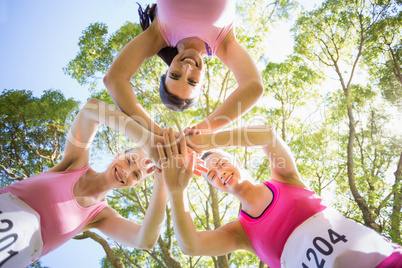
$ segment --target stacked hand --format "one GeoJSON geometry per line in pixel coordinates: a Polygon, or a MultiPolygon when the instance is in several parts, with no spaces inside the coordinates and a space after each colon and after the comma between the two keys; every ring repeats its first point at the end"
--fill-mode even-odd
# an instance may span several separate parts
{"type": "Polygon", "coordinates": [[[168,132],[165,131],[163,135],[164,144],[158,143],[157,148],[160,157],[162,173],[166,186],[170,193],[177,191],[182,191],[188,187],[191,178],[195,175],[201,176],[201,172],[207,172],[208,170],[203,166],[203,162],[201,160],[197,160],[195,152],[188,152],[186,141],[183,132],[178,143],[176,140],[174,132],[171,127],[168,132]]]}

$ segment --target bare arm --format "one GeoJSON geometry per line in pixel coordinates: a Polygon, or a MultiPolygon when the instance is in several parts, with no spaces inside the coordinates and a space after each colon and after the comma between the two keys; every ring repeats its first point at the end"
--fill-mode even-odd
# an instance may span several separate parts
{"type": "Polygon", "coordinates": [[[269,159],[271,164],[272,179],[282,182],[307,188],[302,181],[301,181],[293,155],[286,144],[276,133],[270,126],[251,126],[214,133],[186,136],[189,145],[195,150],[199,152],[219,148],[231,146],[253,147],[257,146],[262,148],[269,159]]]}
{"type": "Polygon", "coordinates": [[[115,107],[96,99],[90,99],[79,112],[74,120],[68,133],[63,158],[61,162],[49,171],[63,171],[69,169],[77,169],[88,165],[89,157],[89,150],[91,144],[100,124],[103,124],[124,134],[139,144],[148,154],[154,161],[158,157],[156,149],[151,147],[151,141],[158,137],[150,132],[124,113],[115,108],[115,107]]]}
{"type": "Polygon", "coordinates": [[[99,215],[100,220],[99,220],[92,224],[88,225],[86,229],[93,228],[97,228],[110,238],[118,242],[130,247],[142,249],[152,249],[156,243],[162,227],[166,206],[167,198],[167,194],[161,173],[155,171],[152,196],[143,221],[141,225],[125,218],[109,207],[106,207],[99,215]]]}
{"type": "Polygon", "coordinates": [[[195,155],[187,156],[186,139],[181,139],[179,149],[176,143],[171,144],[170,142],[175,139],[174,134],[171,128],[168,134],[164,132],[164,139],[165,149],[158,143],[158,150],[162,163],[162,171],[165,184],[167,188],[171,203],[174,228],[178,243],[183,252],[190,255],[205,255],[214,256],[223,255],[239,249],[247,249],[253,252],[252,248],[240,223],[237,221],[227,224],[216,230],[212,231],[197,232],[185,201],[185,193],[193,174],[195,162],[195,155]]]}
{"type": "MultiPolygon", "coordinates": [[[[198,232],[191,217],[188,207],[185,203],[189,202],[185,199],[186,190],[169,192],[169,196],[171,204],[174,229],[177,240],[182,251],[186,254],[194,256],[219,256],[231,253],[237,250],[247,250],[254,253],[254,251],[240,222],[236,221],[231,222],[215,230],[198,232]]],[[[165,178],[167,181],[169,178],[165,178]]]]}
{"type": "Polygon", "coordinates": [[[103,80],[106,87],[109,93],[119,108],[125,113],[131,116],[136,115],[135,119],[145,128],[160,135],[162,130],[150,117],[140,104],[130,84],[131,78],[143,62],[157,53],[161,49],[166,46],[165,42],[159,31],[156,17],[149,28],[127,44],[114,61],[103,80]]]}
{"type": "Polygon", "coordinates": [[[233,73],[237,82],[238,86],[232,94],[207,118],[198,124],[196,128],[204,132],[213,132],[230,124],[245,113],[254,106],[263,93],[263,89],[262,80],[255,63],[249,54],[237,41],[232,30],[227,36],[228,42],[223,44],[218,48],[217,55],[222,61],[233,73]]]}

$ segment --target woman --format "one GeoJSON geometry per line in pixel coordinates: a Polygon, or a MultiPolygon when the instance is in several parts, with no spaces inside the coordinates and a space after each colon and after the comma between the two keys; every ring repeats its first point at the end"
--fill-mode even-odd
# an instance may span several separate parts
{"type": "Polygon", "coordinates": [[[122,111],[129,115],[138,114],[144,121],[139,123],[155,133],[161,133],[161,128],[154,122],[150,118],[139,103],[130,85],[131,78],[145,60],[157,54],[169,65],[167,72],[162,76],[160,86],[160,94],[162,102],[169,108],[176,111],[182,111],[194,105],[201,93],[204,70],[203,58],[210,54],[218,57],[234,74],[239,87],[226,99],[222,105],[207,118],[197,125],[196,129],[212,132],[227,125],[239,117],[255,104],[263,92],[262,80],[255,64],[248,52],[236,41],[234,30],[235,0],[200,0],[196,1],[176,0],[158,0],[156,5],[146,8],[144,13],[140,7],[139,12],[144,32],[127,44],[112,64],[104,79],[104,83],[113,99],[122,111]],[[150,25],[149,20],[153,21],[150,25]]]}
{"type": "Polygon", "coordinates": [[[78,113],[69,131],[62,160],[52,168],[38,175],[0,189],[0,238],[1,244],[0,267],[22,267],[55,249],[82,231],[94,228],[99,230],[109,237],[125,245],[136,248],[151,249],[156,243],[163,221],[167,196],[165,186],[157,172],[154,178],[153,191],[147,212],[141,225],[124,218],[107,204],[106,197],[108,192],[113,189],[122,189],[138,186],[156,168],[150,165],[149,156],[157,162],[158,154],[155,145],[157,141],[163,141],[162,137],[157,136],[142,127],[135,121],[114,107],[96,99],[91,99],[78,113]],[[138,143],[140,147],[120,152],[106,170],[100,173],[93,170],[89,165],[89,147],[101,123],[126,135],[138,143]]]}
{"type": "Polygon", "coordinates": [[[166,147],[165,152],[160,146],[158,150],[163,164],[162,172],[170,199],[175,232],[179,244],[184,253],[194,255],[220,256],[242,249],[254,253],[271,268],[280,267],[402,267],[402,251],[400,247],[390,243],[373,230],[347,219],[340,214],[324,205],[321,198],[313,191],[309,190],[300,178],[294,159],[289,149],[270,127],[261,126],[237,129],[213,134],[186,137],[192,148],[199,151],[226,146],[261,146],[270,161],[272,178],[262,184],[254,184],[245,170],[240,169],[235,159],[225,152],[208,152],[203,156],[209,171],[203,175],[218,190],[232,194],[241,201],[242,209],[238,219],[212,231],[197,231],[187,208],[184,193],[192,176],[192,165],[184,161],[177,163],[177,159],[186,157],[171,146],[166,147]]]}

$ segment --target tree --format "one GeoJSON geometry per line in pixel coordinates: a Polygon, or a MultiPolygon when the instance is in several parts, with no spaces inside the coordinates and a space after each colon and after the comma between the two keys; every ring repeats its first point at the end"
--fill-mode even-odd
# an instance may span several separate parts
{"type": "MultiPolygon", "coordinates": [[[[346,164],[347,170],[348,184],[354,200],[362,214],[364,224],[381,232],[383,228],[376,220],[380,214],[372,207],[372,203],[364,188],[365,183],[358,181],[355,159],[356,142],[361,142],[358,138],[357,127],[359,122],[356,118],[356,113],[361,108],[360,103],[370,99],[370,90],[358,92],[366,87],[353,86],[352,80],[356,79],[355,75],[361,65],[362,55],[371,49],[370,45],[371,39],[375,37],[375,30],[384,17],[395,5],[390,1],[375,2],[363,1],[346,1],[327,0],[318,9],[303,13],[297,20],[294,30],[296,37],[295,51],[302,57],[311,61],[318,67],[324,66],[329,68],[335,73],[339,80],[341,90],[344,95],[341,106],[347,114],[348,133],[346,143],[347,147],[345,156],[347,160],[346,164]]],[[[383,205],[379,205],[380,210],[383,205]]]]}
{"type": "MultiPolygon", "coordinates": [[[[132,79],[131,84],[140,102],[146,110],[150,112],[153,119],[163,127],[175,126],[179,129],[185,126],[191,125],[202,120],[221,104],[236,87],[236,83],[230,71],[217,58],[209,58],[205,59],[206,71],[206,79],[204,86],[203,95],[198,105],[193,109],[180,114],[169,111],[162,105],[158,95],[159,76],[165,71],[166,67],[162,61],[155,56],[143,63],[132,79]]],[[[100,82],[114,58],[126,43],[142,32],[139,24],[127,23],[114,33],[108,35],[107,26],[101,23],[90,24],[79,41],[80,51],[75,59],[70,62],[64,70],[81,84],[89,84],[94,96],[111,103],[110,98],[100,82]]],[[[141,266],[154,265],[170,267],[180,267],[185,264],[191,267],[196,266],[205,266],[228,267],[231,256],[213,257],[187,257],[182,254],[175,240],[170,217],[170,211],[167,207],[166,230],[161,236],[155,249],[148,251],[135,250],[130,252],[126,248],[118,246],[113,248],[121,257],[126,266],[141,266]]],[[[291,1],[273,1],[272,3],[264,1],[252,1],[254,8],[263,8],[267,13],[247,13],[251,10],[250,1],[238,6],[239,12],[246,15],[245,23],[236,28],[236,36],[245,47],[251,51],[255,59],[262,58],[261,49],[262,45],[261,30],[266,31],[267,22],[272,22],[286,17],[295,2],[291,1]],[[251,32],[250,29],[257,29],[257,23],[260,30],[251,32]]],[[[222,196],[202,180],[195,180],[188,192],[192,194],[190,202],[197,225],[203,229],[215,229],[233,217],[233,212],[228,212],[233,204],[229,202],[225,202],[222,196]],[[199,200],[194,196],[201,196],[199,200]]],[[[121,192],[116,193],[109,201],[122,215],[139,219],[147,205],[147,195],[148,191],[141,186],[141,190],[135,191],[143,193],[137,197],[130,192],[124,194],[124,199],[121,192]]],[[[108,150],[113,153],[121,146],[128,147],[125,138],[104,128],[99,134],[99,142],[95,141],[99,149],[108,150]]],[[[235,214],[238,212],[238,205],[235,214]]]]}
{"type": "Polygon", "coordinates": [[[60,91],[52,90],[48,90],[39,98],[33,96],[31,91],[23,90],[4,90],[0,96],[0,127],[2,131],[0,137],[0,156],[1,162],[0,166],[1,182],[2,187],[16,181],[22,180],[29,177],[44,171],[53,166],[61,157],[65,142],[69,121],[68,115],[76,108],[78,103],[72,99],[66,99],[60,91]]]}

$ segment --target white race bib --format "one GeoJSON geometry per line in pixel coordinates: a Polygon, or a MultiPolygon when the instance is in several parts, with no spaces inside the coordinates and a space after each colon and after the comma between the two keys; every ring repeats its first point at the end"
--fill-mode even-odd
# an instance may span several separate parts
{"type": "Polygon", "coordinates": [[[23,201],[11,193],[0,194],[0,268],[21,268],[29,265],[31,261],[39,257],[43,246],[40,228],[40,215],[23,201]]]}
{"type": "Polygon", "coordinates": [[[281,267],[294,268],[298,267],[303,268],[374,268],[394,251],[394,247],[381,236],[373,230],[346,218],[334,209],[327,208],[323,211],[312,216],[295,229],[286,242],[281,258],[281,267]]]}

